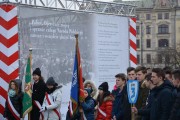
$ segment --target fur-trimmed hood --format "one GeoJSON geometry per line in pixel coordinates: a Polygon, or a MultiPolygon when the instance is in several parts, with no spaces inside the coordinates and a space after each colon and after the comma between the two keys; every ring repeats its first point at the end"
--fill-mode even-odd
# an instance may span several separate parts
{"type": "Polygon", "coordinates": [[[91,84],[92,88],[93,91],[92,91],[91,95],[94,99],[97,98],[97,89],[93,81],[91,80],[85,80],[84,85],[85,88],[87,85],[87,84],[91,84]]]}
{"type": "Polygon", "coordinates": [[[106,96],[103,101],[105,102],[108,101],[113,101],[114,99],[112,95],[108,95],[110,96],[106,96]]]}

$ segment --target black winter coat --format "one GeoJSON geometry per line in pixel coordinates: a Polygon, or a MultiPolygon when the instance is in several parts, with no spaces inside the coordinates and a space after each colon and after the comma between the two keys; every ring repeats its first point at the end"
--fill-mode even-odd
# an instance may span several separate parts
{"type": "Polygon", "coordinates": [[[155,91],[153,88],[151,91],[150,89],[150,92],[148,96],[147,103],[147,104],[143,109],[139,109],[138,111],[138,115],[144,116],[142,118],[142,120],[150,120],[150,113],[151,105],[154,101],[154,97],[155,91]]]}
{"type": "Polygon", "coordinates": [[[172,109],[171,113],[170,118],[169,120],[179,120],[180,118],[180,87],[177,91],[177,96],[175,100],[175,102],[172,109]]]}
{"type": "Polygon", "coordinates": [[[170,113],[174,99],[173,101],[173,91],[174,89],[170,82],[167,80],[165,80],[163,84],[159,86],[154,88],[155,92],[154,96],[154,100],[152,104],[151,105],[150,116],[150,120],[168,120],[170,115],[170,113]]]}
{"type": "MultiPolygon", "coordinates": [[[[36,100],[37,101],[38,101],[42,106],[43,102],[45,95],[46,89],[46,85],[44,81],[45,80],[39,80],[38,82],[33,84],[33,90],[32,97],[32,101],[36,100]]],[[[35,107],[37,106],[33,103],[31,115],[31,119],[34,120],[39,120],[40,114],[40,112],[38,111],[40,111],[38,107],[35,107]]]]}
{"type": "MultiPolygon", "coordinates": [[[[21,92],[19,92],[18,95],[13,96],[15,97],[10,97],[11,102],[14,107],[18,113],[19,113],[21,118],[22,118],[22,105],[23,93],[21,92]]],[[[10,111],[8,107],[8,105],[7,101],[6,101],[4,113],[3,117],[8,119],[9,120],[17,120],[15,118],[10,111]]]]}
{"type": "Polygon", "coordinates": [[[124,86],[123,90],[120,92],[120,88],[116,89],[118,90],[114,90],[113,89],[112,94],[114,97],[115,98],[113,103],[112,118],[115,114],[117,120],[131,120],[131,105],[129,104],[127,92],[127,86],[124,86]]]}

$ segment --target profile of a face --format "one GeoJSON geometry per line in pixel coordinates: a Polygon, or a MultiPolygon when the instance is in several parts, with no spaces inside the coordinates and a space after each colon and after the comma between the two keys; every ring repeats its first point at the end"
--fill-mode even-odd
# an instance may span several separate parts
{"type": "Polygon", "coordinates": [[[88,93],[85,89],[84,91],[84,97],[87,98],[88,94],[88,93]]]}

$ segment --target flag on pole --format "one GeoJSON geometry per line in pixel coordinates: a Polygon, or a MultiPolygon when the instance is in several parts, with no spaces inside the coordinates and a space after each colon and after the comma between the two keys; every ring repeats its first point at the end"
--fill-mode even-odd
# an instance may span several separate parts
{"type": "Polygon", "coordinates": [[[32,110],[32,97],[31,82],[31,57],[32,51],[30,50],[29,56],[27,62],[26,68],[25,79],[25,88],[24,92],[23,101],[22,100],[23,104],[23,109],[22,114],[23,112],[23,117],[26,117],[24,116],[32,110]]]}
{"type": "Polygon", "coordinates": [[[78,34],[75,35],[76,39],[76,47],[75,54],[74,63],[74,67],[72,79],[71,92],[70,98],[71,100],[70,107],[70,111],[71,117],[74,117],[77,113],[79,109],[80,106],[79,101],[83,101],[84,99],[84,89],[83,84],[82,73],[81,60],[79,48],[78,43],[78,34]]]}

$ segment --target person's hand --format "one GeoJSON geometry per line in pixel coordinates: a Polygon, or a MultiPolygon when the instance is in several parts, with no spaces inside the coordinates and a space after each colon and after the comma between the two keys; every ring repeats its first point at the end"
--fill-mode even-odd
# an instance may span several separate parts
{"type": "Polygon", "coordinates": [[[44,106],[42,107],[41,107],[39,112],[42,112],[46,110],[46,107],[44,106]]]}
{"type": "Polygon", "coordinates": [[[113,116],[113,120],[116,120],[116,116],[113,116]]]}
{"type": "Polygon", "coordinates": [[[86,98],[80,98],[79,101],[81,103],[83,103],[85,99],[86,98]]]}
{"type": "Polygon", "coordinates": [[[138,114],[138,111],[136,107],[131,107],[132,112],[136,114],[138,114]]]}
{"type": "Polygon", "coordinates": [[[82,113],[83,113],[83,109],[81,108],[79,108],[79,112],[82,113]]]}

